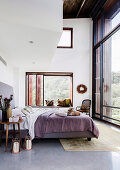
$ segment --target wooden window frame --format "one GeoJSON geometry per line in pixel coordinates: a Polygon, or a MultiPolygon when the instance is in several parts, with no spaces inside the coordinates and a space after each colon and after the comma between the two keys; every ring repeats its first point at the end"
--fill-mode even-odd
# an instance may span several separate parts
{"type": "Polygon", "coordinates": [[[64,30],[62,31],[67,30],[71,31],[71,46],[57,46],[57,48],[73,48],[73,28],[70,28],[66,27],[68,28],[64,27],[63,29],[64,30]]]}
{"type": "MultiPolygon", "coordinates": [[[[37,75],[35,76],[40,75],[42,75],[43,77],[43,106],[37,106],[37,105],[33,107],[48,107],[44,105],[44,76],[68,76],[71,77],[71,87],[72,85],[71,90],[72,90],[71,93],[71,97],[72,95],[71,100],[71,106],[73,106],[73,73],[71,72],[26,72],[25,77],[25,105],[28,106],[29,106],[29,91],[28,93],[29,89],[29,82],[28,84],[29,79],[29,75],[37,75]],[[28,75],[28,79],[27,77],[28,75]]],[[[62,107],[60,106],[53,106],[56,107],[62,107]]],[[[37,97],[37,92],[36,95],[37,97]]],[[[36,85],[37,87],[37,84],[36,85]]]]}

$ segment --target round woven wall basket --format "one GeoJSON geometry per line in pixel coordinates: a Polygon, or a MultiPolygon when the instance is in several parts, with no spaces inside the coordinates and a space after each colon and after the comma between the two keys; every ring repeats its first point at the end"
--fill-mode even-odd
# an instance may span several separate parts
{"type": "Polygon", "coordinates": [[[83,84],[81,84],[77,86],[77,92],[81,94],[85,93],[86,91],[87,93],[87,87],[83,84]]]}

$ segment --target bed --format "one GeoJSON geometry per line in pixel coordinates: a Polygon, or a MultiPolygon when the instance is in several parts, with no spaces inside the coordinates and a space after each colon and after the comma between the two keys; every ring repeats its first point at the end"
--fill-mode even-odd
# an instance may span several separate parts
{"type": "Polygon", "coordinates": [[[55,112],[57,111],[62,112],[60,111],[64,109],[67,110],[64,108],[35,108],[37,109],[33,109],[33,111],[27,115],[25,116],[27,116],[25,124],[25,128],[29,130],[29,133],[32,138],[32,139],[37,138],[80,138],[85,137],[83,138],[88,138],[88,140],[91,140],[91,138],[98,138],[99,134],[99,131],[92,118],[86,115],[82,114],[79,116],[60,116],[55,112]]]}
{"type": "MultiPolygon", "coordinates": [[[[98,138],[99,134],[99,131],[92,118],[88,116],[83,114],[79,116],[68,116],[62,117],[58,115],[55,114],[56,110],[56,109],[59,110],[59,108],[35,108],[30,114],[24,115],[22,114],[24,121],[24,123],[21,128],[22,128],[22,136],[24,137],[28,132],[29,130],[29,133],[32,138],[32,139],[37,138],[80,138],[84,137],[89,139],[87,140],[91,140],[91,138],[98,138]]],[[[3,95],[3,97],[9,97],[12,93],[14,96],[13,92],[13,88],[10,86],[1,82],[0,83],[0,95],[3,95]]],[[[11,104],[13,110],[15,106],[14,100],[14,98],[11,104]]],[[[64,109],[66,108],[61,108],[64,109]]]]}
{"type": "Polygon", "coordinates": [[[88,116],[83,114],[79,116],[68,116],[62,117],[58,115],[55,114],[55,111],[47,111],[39,116],[35,122],[34,129],[35,137],[40,138],[72,138],[85,137],[89,140],[94,137],[98,138],[99,134],[99,133],[98,129],[93,120],[93,119],[88,116]]]}

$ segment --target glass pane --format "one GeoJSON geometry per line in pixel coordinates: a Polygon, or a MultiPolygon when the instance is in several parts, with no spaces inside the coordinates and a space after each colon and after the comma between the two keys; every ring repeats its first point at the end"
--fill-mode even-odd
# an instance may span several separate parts
{"type": "Polygon", "coordinates": [[[58,47],[71,47],[71,30],[63,30],[63,31],[62,35],[58,44],[58,47]]]}
{"type": "MultiPolygon", "coordinates": [[[[103,109],[103,115],[114,119],[119,120],[120,120],[120,109],[113,108],[105,107],[103,109]]],[[[108,118],[104,118],[104,120],[108,120],[110,119],[108,118]]],[[[113,120],[109,120],[111,121],[113,122],[113,120]]],[[[115,121],[117,122],[119,121],[115,121]]]]}
{"type": "Polygon", "coordinates": [[[96,119],[97,118],[100,118],[100,115],[95,114],[96,119]]]}
{"type": "Polygon", "coordinates": [[[71,90],[72,92],[71,85],[71,77],[69,76],[45,76],[44,79],[44,100],[54,100],[54,105],[57,105],[57,101],[58,99],[62,100],[67,98],[71,98],[71,90]]]}
{"type": "Polygon", "coordinates": [[[112,106],[120,107],[120,29],[112,38],[112,106]]]}
{"type": "Polygon", "coordinates": [[[101,12],[99,16],[97,17],[96,22],[96,43],[98,42],[105,36],[113,30],[111,29],[114,29],[120,22],[120,0],[108,0],[105,5],[101,10],[101,12]],[[101,37],[102,28],[103,26],[103,37],[101,37]],[[102,20],[103,22],[103,23],[101,22],[102,20]]]}
{"type": "Polygon", "coordinates": [[[119,120],[120,120],[120,109],[113,109],[115,108],[111,109],[112,111],[112,118],[119,120]]]}
{"type": "Polygon", "coordinates": [[[36,105],[39,106],[43,106],[43,76],[41,75],[37,75],[37,98],[36,105]]]}
{"type": "Polygon", "coordinates": [[[29,75],[29,105],[33,106],[36,105],[36,75],[29,75]]]}
{"type": "Polygon", "coordinates": [[[28,105],[28,82],[29,84],[28,79],[28,75],[26,75],[26,95],[27,93],[26,98],[26,105],[28,105]]]}
{"type": "Polygon", "coordinates": [[[112,29],[116,27],[120,22],[120,10],[112,19],[112,29]]]}
{"type": "Polygon", "coordinates": [[[104,57],[103,69],[104,67],[103,72],[104,79],[103,86],[103,104],[106,105],[111,106],[120,107],[120,64],[119,66],[120,60],[119,46],[120,44],[120,31],[119,31],[116,33],[109,39],[104,43],[104,48],[103,52],[104,54],[103,59],[104,57]]]}
{"type": "Polygon", "coordinates": [[[118,0],[116,0],[112,1],[114,0],[111,0],[107,1],[107,2],[104,7],[104,21],[105,27],[104,31],[105,29],[104,35],[108,34],[108,33],[120,23],[120,1],[118,0]]]}
{"type": "Polygon", "coordinates": [[[115,120],[111,120],[108,122],[111,122],[115,124],[120,125],[120,122],[115,120]]]}
{"type": "Polygon", "coordinates": [[[27,77],[27,92],[28,92],[27,97],[28,101],[27,99],[28,102],[27,105],[34,106],[43,106],[43,76],[41,75],[30,75],[28,76],[27,77]]]}
{"type": "Polygon", "coordinates": [[[96,113],[100,113],[100,47],[96,49],[96,96],[95,94],[96,98],[96,113]]]}
{"type": "Polygon", "coordinates": [[[96,94],[96,113],[100,113],[100,94],[96,94]]]}
{"type": "Polygon", "coordinates": [[[96,26],[96,43],[100,41],[102,37],[101,36],[101,17],[100,15],[97,19],[96,26]]]}

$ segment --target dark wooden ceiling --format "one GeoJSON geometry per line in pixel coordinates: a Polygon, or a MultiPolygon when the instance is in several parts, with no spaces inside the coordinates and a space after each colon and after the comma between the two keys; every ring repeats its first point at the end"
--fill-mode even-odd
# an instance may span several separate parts
{"type": "Polygon", "coordinates": [[[64,19],[71,18],[86,18],[91,17],[92,12],[96,6],[97,5],[99,4],[100,0],[62,0],[64,1],[63,6],[63,17],[64,19]]]}

